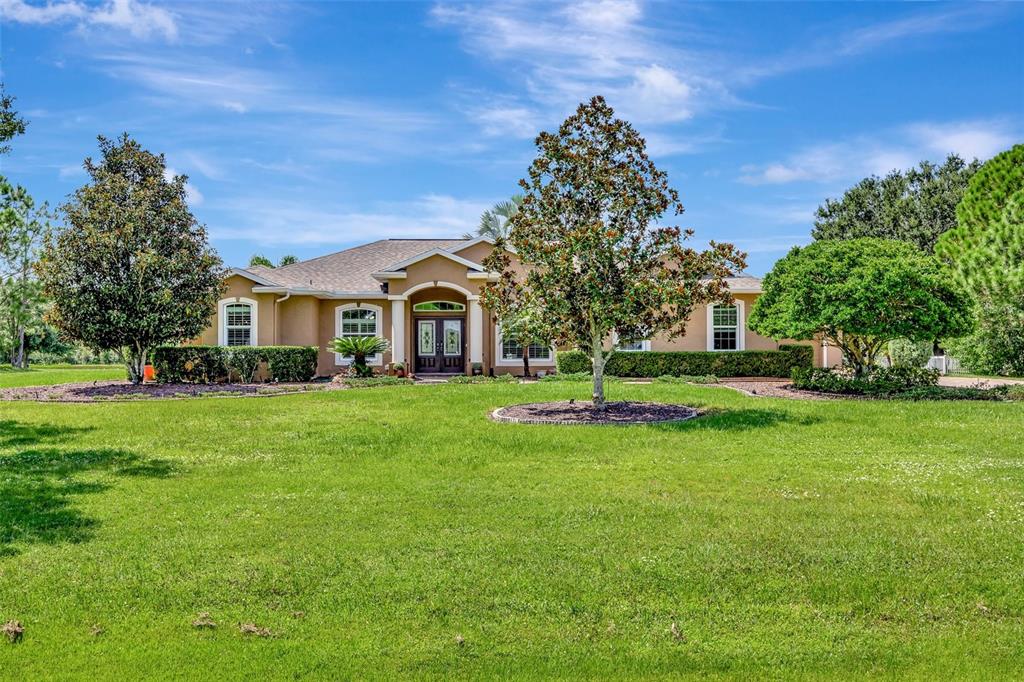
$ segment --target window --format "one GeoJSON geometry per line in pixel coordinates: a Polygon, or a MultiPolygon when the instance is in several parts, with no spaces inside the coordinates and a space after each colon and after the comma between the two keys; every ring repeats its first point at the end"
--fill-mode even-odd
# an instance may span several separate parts
{"type": "Polygon", "coordinates": [[[709,306],[708,335],[708,350],[725,351],[742,350],[744,345],[743,336],[743,317],[742,302],[737,301],[734,305],[717,305],[709,306]]]}
{"type": "Polygon", "coordinates": [[[413,311],[418,312],[465,312],[466,308],[465,304],[446,301],[432,301],[419,303],[413,305],[413,311]]]}
{"type": "MultiPolygon", "coordinates": [[[[363,336],[368,337],[381,337],[382,309],[377,306],[365,305],[347,304],[336,309],[336,336],[343,337],[363,336]]],[[[367,357],[367,365],[382,365],[382,354],[367,357]]],[[[335,353],[336,364],[348,364],[352,358],[335,353]]]]}
{"type": "Polygon", "coordinates": [[[218,333],[218,344],[224,346],[257,346],[257,301],[239,297],[230,299],[221,300],[218,304],[218,316],[220,321],[218,333]]]}
{"type": "Polygon", "coordinates": [[[650,340],[631,341],[627,342],[619,340],[618,334],[613,332],[613,340],[616,350],[621,351],[630,352],[651,351],[651,344],[650,340]]]}
{"type": "MultiPolygon", "coordinates": [[[[515,360],[521,361],[523,357],[523,347],[517,342],[513,340],[502,340],[501,348],[502,350],[502,360],[510,361],[515,360]]],[[[549,361],[551,358],[551,347],[540,344],[530,344],[528,347],[528,358],[531,360],[544,360],[549,361]]]]}

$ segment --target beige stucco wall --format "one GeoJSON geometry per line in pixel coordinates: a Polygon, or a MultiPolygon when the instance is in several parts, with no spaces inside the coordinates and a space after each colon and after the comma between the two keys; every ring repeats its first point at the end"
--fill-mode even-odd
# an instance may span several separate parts
{"type": "Polygon", "coordinates": [[[468,291],[473,295],[479,295],[480,280],[468,280],[467,275],[468,270],[466,266],[441,256],[434,256],[415,263],[406,269],[407,278],[403,279],[394,279],[389,281],[389,295],[400,295],[412,289],[417,285],[428,282],[448,282],[459,286],[468,291]]]}
{"type": "MultiPolygon", "coordinates": [[[[379,308],[382,314],[381,331],[381,337],[390,340],[391,336],[391,319],[390,302],[382,299],[320,299],[319,304],[317,343],[320,349],[318,361],[318,375],[327,376],[335,374],[344,366],[337,364],[334,353],[330,349],[332,340],[337,336],[336,319],[338,308],[348,304],[357,304],[361,306],[373,306],[379,308]]],[[[390,351],[384,354],[381,369],[385,368],[392,360],[390,351]]]]}
{"type": "MultiPolygon", "coordinates": [[[[226,280],[226,288],[225,292],[220,300],[234,300],[238,298],[248,298],[257,302],[257,344],[262,345],[272,345],[275,323],[274,316],[274,306],[275,294],[254,294],[252,290],[253,282],[238,275],[233,275],[226,280]]],[[[219,312],[215,312],[211,318],[209,326],[203,332],[197,341],[200,345],[217,345],[220,326],[219,312]]]]}

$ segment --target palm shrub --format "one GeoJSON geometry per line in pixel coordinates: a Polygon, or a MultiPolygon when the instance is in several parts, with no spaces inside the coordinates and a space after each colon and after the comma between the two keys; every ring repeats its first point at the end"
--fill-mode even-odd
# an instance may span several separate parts
{"type": "Polygon", "coordinates": [[[379,337],[369,336],[350,336],[333,338],[331,345],[334,352],[343,356],[352,358],[352,366],[354,373],[357,377],[367,377],[372,376],[372,371],[366,364],[366,357],[386,352],[390,348],[387,340],[379,337]]]}

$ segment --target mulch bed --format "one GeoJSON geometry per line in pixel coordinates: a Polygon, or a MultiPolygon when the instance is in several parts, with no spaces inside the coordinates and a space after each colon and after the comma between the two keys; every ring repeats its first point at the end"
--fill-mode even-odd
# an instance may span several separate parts
{"type": "Polygon", "coordinates": [[[44,386],[31,386],[0,389],[0,401],[82,402],[193,398],[205,395],[237,397],[269,396],[335,388],[329,384],[150,384],[136,385],[123,381],[99,381],[83,383],[73,383],[44,386]]]}
{"type": "Polygon", "coordinates": [[[764,380],[722,379],[718,385],[738,390],[747,394],[762,397],[776,397],[792,399],[813,400],[829,400],[849,397],[794,389],[790,381],[786,380],[764,380]]]}
{"type": "Polygon", "coordinates": [[[605,411],[597,410],[590,401],[560,401],[558,402],[534,403],[508,406],[494,410],[491,415],[492,419],[499,422],[529,424],[580,425],[591,424],[649,424],[680,421],[695,417],[699,414],[694,408],[678,405],[647,402],[607,402],[605,411]]]}

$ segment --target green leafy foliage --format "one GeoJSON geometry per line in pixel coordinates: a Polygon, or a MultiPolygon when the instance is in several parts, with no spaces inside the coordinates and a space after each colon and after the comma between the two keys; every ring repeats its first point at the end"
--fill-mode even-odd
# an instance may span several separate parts
{"type": "MultiPolygon", "coordinates": [[[[813,347],[801,345],[782,345],[778,351],[742,351],[732,352],[680,351],[670,352],[646,351],[617,353],[610,358],[606,367],[606,372],[619,377],[646,378],[666,376],[714,376],[787,377],[795,367],[810,367],[813,362],[813,347]]],[[[559,374],[585,374],[590,377],[591,357],[581,351],[564,351],[557,354],[556,361],[559,374]]]]}
{"type": "Polygon", "coordinates": [[[509,374],[503,374],[494,376],[476,375],[472,376],[466,375],[457,375],[448,380],[448,383],[461,384],[478,384],[501,383],[518,383],[519,379],[515,375],[509,374]]]}
{"type": "Polygon", "coordinates": [[[300,261],[297,256],[291,254],[287,254],[282,256],[279,260],[278,267],[283,267],[294,264],[300,261]]]}
{"type": "Polygon", "coordinates": [[[191,346],[160,346],[153,350],[153,364],[156,375],[156,380],[162,383],[217,383],[227,381],[229,374],[229,349],[221,346],[209,346],[193,345],[191,346]]]}
{"type": "Polygon", "coordinates": [[[315,377],[318,360],[319,350],[316,346],[264,346],[259,348],[263,360],[267,365],[268,376],[271,381],[282,382],[303,382],[308,381],[315,377]]]}
{"type": "Polygon", "coordinates": [[[249,267],[258,267],[274,268],[273,262],[265,256],[260,254],[253,254],[250,259],[249,263],[249,267]]]}
{"type": "MultiPolygon", "coordinates": [[[[558,373],[552,374],[548,374],[539,378],[539,381],[550,383],[554,382],[577,383],[590,383],[593,379],[592,373],[588,372],[575,372],[567,373],[559,371],[558,373]]],[[[621,382],[620,377],[605,374],[604,383],[616,383],[621,382]]],[[[590,358],[586,355],[577,351],[580,357],[589,362],[590,358]]]]}
{"type": "Polygon", "coordinates": [[[480,223],[475,234],[463,234],[463,239],[472,239],[476,237],[485,237],[495,240],[508,237],[509,221],[519,209],[524,197],[520,194],[515,194],[510,199],[496,203],[491,209],[486,210],[481,214],[480,223]]]}
{"type": "Polygon", "coordinates": [[[352,369],[356,376],[363,377],[372,376],[373,371],[366,363],[366,357],[386,352],[390,346],[388,341],[384,338],[369,336],[347,336],[345,337],[337,337],[332,340],[331,345],[333,351],[343,356],[352,358],[352,369]]]}
{"type": "Polygon", "coordinates": [[[278,382],[307,382],[315,376],[318,352],[318,348],[314,346],[269,346],[259,347],[243,346],[231,347],[190,345],[186,346],[160,346],[153,351],[153,362],[157,381],[164,383],[221,383],[233,378],[245,382],[253,382],[265,366],[267,380],[278,382]]]}
{"type": "Polygon", "coordinates": [[[665,375],[654,378],[657,383],[682,384],[714,384],[719,382],[718,376],[710,375],[696,375],[698,376],[688,375],[677,376],[669,375],[665,375]]]}
{"type": "Polygon", "coordinates": [[[208,325],[224,285],[220,259],[208,244],[206,230],[195,218],[186,204],[186,176],[167,178],[164,156],[151,154],[126,134],[114,141],[99,137],[102,158],[97,162],[87,158],[84,165],[92,181],[76,191],[62,208],[67,225],[47,241],[37,268],[44,292],[54,302],[47,315],[49,321],[69,338],[97,350],[113,350],[125,362],[132,382],[141,382],[146,357],[156,345],[180,342],[197,337],[208,325]]]}
{"type": "Polygon", "coordinates": [[[924,367],[931,358],[934,344],[930,341],[914,341],[907,339],[902,338],[889,341],[887,352],[891,364],[895,367],[924,367]]]}
{"type": "Polygon", "coordinates": [[[931,253],[940,235],[957,226],[957,207],[969,182],[981,165],[977,160],[967,163],[954,153],[940,166],[923,160],[918,167],[903,171],[895,170],[883,178],[873,176],[866,178],[845,192],[840,200],[829,199],[817,209],[812,236],[817,240],[848,239],[871,237],[908,241],[924,252],[931,253]]]}
{"type": "Polygon", "coordinates": [[[665,214],[678,215],[683,211],[677,191],[669,187],[667,176],[648,158],[645,141],[628,122],[618,119],[602,97],[594,97],[563,122],[556,133],[542,132],[536,139],[538,154],[521,183],[524,201],[510,221],[509,240],[526,272],[514,267],[501,239],[484,264],[501,277],[483,286],[480,299],[500,318],[526,300],[540,310],[550,329],[553,342],[589,350],[594,368],[592,398],[596,406],[604,405],[603,375],[606,363],[615,350],[604,350],[614,331],[623,339],[647,339],[662,331],[673,337],[685,333],[686,320],[696,306],[730,297],[724,279],[744,267],[744,256],[731,245],[712,243],[710,250],[700,252],[682,245],[693,233],[673,226],[655,226],[665,214]]]}
{"type": "Polygon", "coordinates": [[[850,394],[880,396],[890,396],[915,388],[937,386],[939,375],[936,370],[917,367],[876,367],[864,376],[858,376],[846,370],[827,368],[803,368],[794,370],[792,374],[793,385],[799,389],[841,394],[850,394]]]}
{"type": "Polygon", "coordinates": [[[390,386],[409,385],[415,383],[411,378],[388,376],[372,376],[370,377],[347,377],[341,382],[346,386],[350,388],[369,388],[390,386]]]}
{"type": "Polygon", "coordinates": [[[842,351],[845,360],[857,375],[865,375],[886,343],[897,338],[925,341],[966,332],[972,327],[970,299],[936,258],[922,253],[908,242],[863,237],[859,239],[815,242],[805,247],[796,247],[777,263],[763,281],[763,293],[755,302],[748,324],[755,332],[775,338],[806,339],[822,336],[842,351]]]}
{"type": "Polygon", "coordinates": [[[40,285],[34,271],[42,245],[50,234],[50,213],[46,204],[37,206],[29,193],[22,187],[13,185],[0,175],[0,348],[7,352],[12,366],[24,369],[28,367],[32,336],[44,335],[49,328],[43,321],[45,302],[40,285]]]}
{"type": "Polygon", "coordinates": [[[982,373],[1024,375],[1024,144],[1019,144],[986,162],[972,180],[957,211],[958,227],[943,235],[936,246],[936,252],[947,261],[974,299],[976,330],[966,338],[945,341],[947,348],[968,368],[982,373]]]}
{"type": "Polygon", "coordinates": [[[25,120],[19,116],[13,106],[15,98],[7,94],[0,82],[0,155],[9,153],[10,149],[8,142],[18,135],[24,134],[27,124],[25,120]]]}

